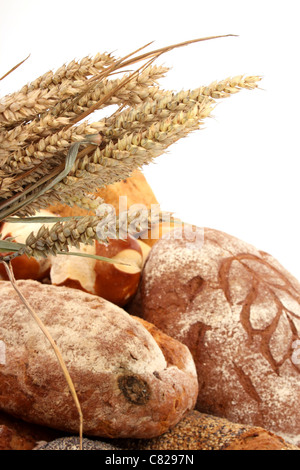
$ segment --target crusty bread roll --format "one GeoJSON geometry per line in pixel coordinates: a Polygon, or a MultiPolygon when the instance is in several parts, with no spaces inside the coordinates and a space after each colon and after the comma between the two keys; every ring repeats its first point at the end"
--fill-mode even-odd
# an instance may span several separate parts
{"type": "Polygon", "coordinates": [[[125,239],[109,239],[107,244],[99,243],[96,239],[92,245],[86,245],[81,243],[79,248],[72,248],[73,253],[74,252],[100,256],[111,259],[115,263],[111,263],[90,257],[90,258],[75,256],[51,256],[51,262],[50,279],[52,284],[60,286],[61,285],[80,289],[86,292],[97,295],[121,307],[125,306],[134,297],[139,285],[142,269],[147,256],[151,248],[141,241],[129,236],[125,239]]]}
{"type": "MultiPolygon", "coordinates": [[[[71,288],[46,285],[27,280],[17,282],[18,287],[49,330],[61,351],[75,386],[83,412],[84,434],[88,435],[114,437],[149,437],[161,434],[174,425],[195,405],[198,389],[195,367],[192,357],[187,347],[167,336],[145,321],[132,317],[120,308],[99,297],[71,288]]],[[[9,282],[0,280],[0,339],[2,347],[0,370],[0,409],[27,421],[70,432],[78,432],[78,414],[53,350],[27,311],[9,282]]]]}
{"type": "Polygon", "coordinates": [[[231,422],[225,419],[201,413],[195,410],[193,410],[174,427],[162,435],[151,439],[135,440],[137,439],[127,439],[115,440],[115,444],[125,449],[146,450],[220,450],[259,450],[263,451],[270,450],[300,450],[299,448],[286,442],[280,437],[262,428],[249,426],[231,422]]]}
{"type": "Polygon", "coordinates": [[[154,324],[167,334],[181,341],[188,346],[193,355],[198,372],[199,390],[197,410],[226,418],[231,421],[260,426],[276,433],[297,445],[300,441],[300,366],[299,362],[300,336],[300,283],[280,265],[273,257],[234,237],[216,230],[199,228],[194,243],[189,234],[159,240],[150,251],[142,276],[138,302],[133,308],[137,314],[139,309],[144,319],[154,324]]]}

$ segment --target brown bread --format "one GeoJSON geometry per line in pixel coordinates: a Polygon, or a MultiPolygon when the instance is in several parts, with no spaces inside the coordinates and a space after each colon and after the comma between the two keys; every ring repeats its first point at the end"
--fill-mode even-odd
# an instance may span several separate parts
{"type": "MultiPolygon", "coordinates": [[[[85,435],[112,437],[151,437],[161,434],[176,423],[195,406],[198,388],[195,366],[191,354],[186,346],[167,336],[148,323],[132,317],[122,309],[99,297],[66,287],[41,284],[35,281],[17,281],[17,285],[49,330],[61,351],[75,386],[83,412],[85,435]]],[[[0,409],[27,421],[73,433],[78,433],[78,414],[53,350],[27,311],[9,282],[0,280],[0,337],[2,348],[2,358],[0,366],[0,409]]]]}
{"type": "Polygon", "coordinates": [[[194,243],[188,234],[180,238],[160,239],[151,250],[144,268],[138,303],[134,307],[136,314],[140,303],[140,312],[144,319],[154,324],[167,334],[186,344],[192,353],[197,367],[199,386],[197,409],[202,412],[226,418],[231,421],[262,427],[278,434],[296,444],[300,443],[300,366],[297,351],[300,347],[300,283],[278,263],[273,257],[234,237],[216,230],[199,228],[194,243]]]}

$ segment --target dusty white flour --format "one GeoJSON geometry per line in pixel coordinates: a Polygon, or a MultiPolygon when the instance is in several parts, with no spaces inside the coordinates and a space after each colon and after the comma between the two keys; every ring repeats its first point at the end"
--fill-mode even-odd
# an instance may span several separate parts
{"type": "Polygon", "coordinates": [[[224,400],[228,419],[241,422],[260,423],[281,435],[288,433],[290,442],[300,442],[300,368],[292,359],[292,344],[300,335],[300,283],[269,255],[244,242],[221,232],[205,229],[203,246],[199,251],[186,246],[184,240],[159,241],[151,251],[145,267],[142,290],[145,319],[149,310],[152,321],[171,335],[176,330],[175,338],[185,342],[200,356],[194,356],[198,371],[205,385],[202,390],[211,406],[211,398],[216,394],[218,402],[224,400]],[[194,279],[201,279],[202,283],[192,296],[190,289],[194,279]],[[202,343],[195,343],[199,337],[202,343]]]}
{"type": "MultiPolygon", "coordinates": [[[[166,368],[166,362],[162,352],[151,334],[136,320],[120,308],[104,300],[77,290],[40,284],[34,281],[18,281],[19,289],[23,288],[26,298],[48,328],[53,338],[61,350],[67,364],[76,364],[77,368],[98,372],[113,371],[121,366],[130,370],[134,373],[140,373],[158,371],[166,368]]],[[[8,282],[0,281],[0,289],[5,295],[2,299],[0,306],[0,339],[6,344],[7,360],[10,361],[10,350],[19,351],[20,356],[26,349],[39,351],[39,354],[53,356],[53,352],[47,340],[18,298],[15,292],[8,282]]]]}

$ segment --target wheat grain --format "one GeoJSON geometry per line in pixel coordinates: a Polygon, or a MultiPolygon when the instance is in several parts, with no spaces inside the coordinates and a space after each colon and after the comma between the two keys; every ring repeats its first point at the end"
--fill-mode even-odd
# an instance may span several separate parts
{"type": "MultiPolygon", "coordinates": [[[[70,195],[78,191],[83,198],[86,192],[92,192],[101,187],[125,178],[131,175],[134,170],[150,162],[165,151],[167,147],[194,130],[199,128],[202,122],[212,112],[211,100],[205,99],[200,103],[187,103],[186,109],[172,115],[167,118],[152,124],[148,129],[143,132],[132,133],[121,138],[115,143],[111,141],[102,149],[98,148],[82,160],[78,159],[69,175],[44,196],[34,203],[34,207],[46,207],[47,199],[54,196],[66,204],[70,199],[70,195]]],[[[26,215],[23,211],[16,215],[26,215]]],[[[29,205],[28,209],[32,210],[33,206],[29,205]]]]}
{"type": "MultiPolygon", "coordinates": [[[[62,252],[68,252],[70,247],[80,248],[80,244],[93,244],[95,240],[106,243],[111,232],[111,227],[109,223],[101,226],[101,237],[98,229],[99,223],[106,222],[109,212],[105,212],[100,216],[87,216],[79,218],[75,218],[66,222],[58,222],[49,228],[42,224],[36,235],[32,232],[27,238],[25,242],[24,252],[30,257],[40,258],[50,255],[56,255],[62,252]]],[[[138,219],[138,227],[149,228],[155,223],[161,222],[165,220],[170,220],[170,213],[157,213],[154,220],[153,215],[148,209],[145,214],[141,213],[136,213],[132,214],[128,211],[125,218],[117,217],[114,232],[118,237],[128,234],[133,235],[137,234],[137,226],[134,222],[138,219]]]]}
{"type": "Polygon", "coordinates": [[[2,171],[6,171],[10,174],[17,174],[25,171],[40,163],[45,159],[50,159],[56,156],[66,154],[66,151],[72,142],[79,142],[85,139],[86,134],[93,134],[95,129],[91,127],[88,122],[81,123],[81,125],[55,132],[45,138],[40,139],[36,142],[31,142],[24,148],[26,149],[10,153],[6,161],[6,164],[2,166],[2,171]]]}
{"type": "MultiPolygon", "coordinates": [[[[103,128],[103,121],[89,125],[86,122],[79,126],[60,131],[36,142],[32,142],[23,152],[19,151],[9,154],[6,165],[2,167],[2,174],[7,173],[11,175],[21,173],[32,168],[40,163],[44,159],[49,158],[53,158],[53,155],[60,155],[63,160],[62,151],[69,147],[69,142],[83,140],[86,133],[103,128]]],[[[147,122],[149,127],[151,120],[160,119],[163,115],[163,110],[167,111],[166,115],[170,114],[171,110],[175,111],[175,107],[172,103],[172,95],[168,94],[168,99],[166,98],[148,103],[129,112],[122,113],[113,121],[108,121],[109,128],[106,127],[105,134],[106,138],[117,137],[121,135],[116,133],[118,129],[123,129],[123,133],[126,132],[128,127],[134,129],[138,127],[136,123],[147,122]],[[156,110],[154,115],[152,110],[156,110]],[[126,123],[126,130],[124,128],[126,123]]],[[[188,93],[184,93],[185,101],[180,108],[178,102],[178,96],[173,97],[177,106],[177,110],[186,108],[190,105],[194,104],[188,97],[188,93]]],[[[23,179],[23,184],[27,184],[34,181],[34,173],[30,173],[29,179],[23,179]]],[[[89,161],[86,158],[79,167],[83,170],[89,161]]],[[[13,131],[10,131],[11,135],[11,140],[14,138],[13,131]]],[[[39,170],[35,178],[39,178],[39,170]]],[[[95,164],[95,153],[93,157],[95,164]]],[[[107,153],[107,146],[104,152],[107,153]]],[[[21,189],[18,186],[17,190],[21,189]]],[[[3,138],[7,137],[5,134],[3,138]]],[[[47,124],[47,120],[44,124],[47,124]]]]}
{"type": "Polygon", "coordinates": [[[133,57],[131,53],[126,58],[116,59],[107,54],[97,56],[93,59],[88,58],[65,65],[55,72],[48,72],[19,91],[1,100],[0,119],[4,125],[0,130],[0,199],[0,208],[6,208],[5,214],[11,212],[7,209],[17,198],[25,204],[15,213],[20,216],[31,214],[57,200],[69,205],[78,204],[95,208],[95,203],[86,198],[88,194],[105,185],[118,181],[131,175],[132,171],[150,162],[170,145],[200,126],[203,120],[210,115],[216,99],[226,97],[244,88],[253,89],[261,77],[248,77],[238,76],[195,89],[174,93],[160,89],[155,83],[169,69],[152,65],[153,60],[170,47],[133,57]],[[46,177],[50,180],[63,170],[66,157],[72,143],[85,141],[87,133],[102,135],[102,141],[96,149],[91,144],[79,152],[70,173],[52,188],[41,194],[41,183],[46,177]],[[78,121],[97,109],[113,103],[118,104],[119,110],[110,117],[94,122],[84,121],[77,125],[78,121]],[[125,67],[146,58],[151,58],[136,72],[124,75],[122,79],[108,79],[111,75],[125,67]],[[23,194],[30,194],[28,201],[23,194]]]}
{"type": "MultiPolygon", "coordinates": [[[[133,105],[138,104],[153,96],[157,92],[159,88],[154,86],[157,80],[164,76],[169,69],[165,67],[150,66],[119,89],[103,104],[98,109],[114,104],[121,105],[133,105]]],[[[82,113],[86,112],[89,108],[93,106],[105,96],[110,94],[111,90],[118,87],[122,79],[108,80],[106,79],[99,82],[92,90],[81,96],[79,101],[71,99],[58,103],[50,112],[56,116],[64,116],[71,119],[82,113]]],[[[124,78],[129,75],[125,75],[124,78]]]]}
{"type": "MultiPolygon", "coordinates": [[[[69,124],[71,119],[84,112],[106,95],[115,87],[120,83],[120,79],[116,80],[107,80],[101,81],[97,87],[92,91],[82,96],[78,103],[73,104],[73,100],[68,99],[59,102],[46,113],[25,124],[18,125],[12,129],[5,131],[0,134],[0,144],[2,148],[1,156],[7,160],[13,159],[12,153],[25,145],[38,141],[39,150],[42,151],[45,147],[44,139],[61,129],[69,124]]],[[[119,90],[104,104],[99,108],[113,104],[124,105],[133,105],[150,98],[158,92],[158,87],[153,86],[155,82],[165,74],[168,69],[165,67],[149,67],[119,90]]]]}
{"type": "Polygon", "coordinates": [[[237,76],[220,81],[216,81],[208,86],[201,88],[201,93],[204,95],[210,96],[215,99],[224,98],[229,96],[239,91],[243,88],[248,89],[252,89],[257,88],[258,84],[262,77],[258,76],[249,76],[243,77],[243,75],[237,76]]]}
{"type": "Polygon", "coordinates": [[[27,120],[44,111],[55,103],[55,99],[49,91],[37,89],[27,93],[27,94],[21,92],[15,93],[2,99],[0,103],[0,129],[3,128],[12,126],[20,122],[27,120]]]}
{"type": "Polygon", "coordinates": [[[84,89],[87,83],[87,76],[97,74],[108,66],[118,61],[109,54],[99,54],[92,59],[85,58],[79,63],[73,61],[68,65],[64,65],[54,73],[50,71],[44,74],[29,84],[24,86],[20,91],[11,94],[3,98],[0,104],[0,128],[10,127],[26,120],[30,120],[52,107],[57,103],[72,96],[77,95],[84,89]]]}
{"type": "Polygon", "coordinates": [[[116,62],[117,59],[110,54],[104,53],[99,53],[92,57],[86,56],[78,62],[75,59],[68,64],[65,64],[55,72],[50,71],[44,74],[29,84],[22,88],[21,92],[27,92],[39,88],[51,88],[63,82],[63,80],[80,80],[85,79],[89,76],[97,75],[101,71],[105,70],[106,67],[116,62]]]}
{"type": "MultiPolygon", "coordinates": [[[[123,105],[136,103],[151,97],[157,90],[153,85],[157,79],[164,75],[168,69],[165,67],[147,67],[141,74],[129,81],[122,87],[118,88],[121,80],[104,80],[94,89],[82,97],[78,104],[72,105],[72,100],[64,100],[60,102],[46,114],[27,123],[17,126],[13,129],[2,133],[0,137],[3,158],[10,163],[12,161],[20,161],[20,155],[13,152],[28,143],[26,150],[26,155],[30,157],[34,154],[40,159],[47,155],[43,152],[47,146],[50,152],[54,152],[53,145],[59,146],[61,140],[58,135],[54,135],[55,131],[69,124],[69,118],[82,113],[96,102],[110,93],[112,89],[117,88],[116,95],[113,94],[102,106],[107,106],[111,104],[118,104],[123,105]],[[60,112],[62,107],[65,111],[71,104],[71,110],[67,112],[67,116],[56,117],[60,112]],[[46,140],[48,136],[48,142],[52,140],[52,147],[50,147],[46,140]],[[87,103],[89,106],[82,106],[87,103]]],[[[25,151],[22,152],[24,157],[25,151]]],[[[17,166],[13,164],[14,168],[17,166]]]]}
{"type": "Polygon", "coordinates": [[[243,88],[252,89],[258,86],[257,82],[262,78],[257,76],[245,77],[243,80],[242,76],[224,80],[220,82],[214,82],[210,85],[201,87],[193,90],[181,91],[176,94],[168,91],[162,92],[159,90],[152,95],[152,100],[148,100],[144,103],[128,109],[109,119],[104,122],[94,123],[91,125],[96,131],[100,132],[105,138],[115,140],[120,138],[130,130],[143,130],[152,123],[166,118],[173,113],[186,110],[189,106],[193,106],[195,102],[201,102],[211,96],[211,104],[214,99],[229,97],[232,94],[239,92],[243,88]]]}

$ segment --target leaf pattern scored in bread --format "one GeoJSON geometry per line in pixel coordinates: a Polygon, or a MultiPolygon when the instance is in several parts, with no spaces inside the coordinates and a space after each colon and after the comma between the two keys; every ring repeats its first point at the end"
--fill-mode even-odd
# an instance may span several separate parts
{"type": "Polygon", "coordinates": [[[230,306],[238,305],[242,307],[240,311],[240,320],[250,342],[259,337],[260,351],[272,368],[275,373],[279,374],[279,370],[284,362],[290,360],[292,365],[299,373],[300,367],[292,359],[294,351],[293,344],[300,339],[299,329],[300,325],[300,294],[289,279],[266,259],[247,253],[242,253],[223,259],[221,262],[218,275],[219,283],[230,306]],[[278,329],[285,332],[286,342],[275,340],[278,334],[278,340],[282,333],[278,333],[278,329]],[[238,278],[240,282],[232,282],[238,278]]]}

